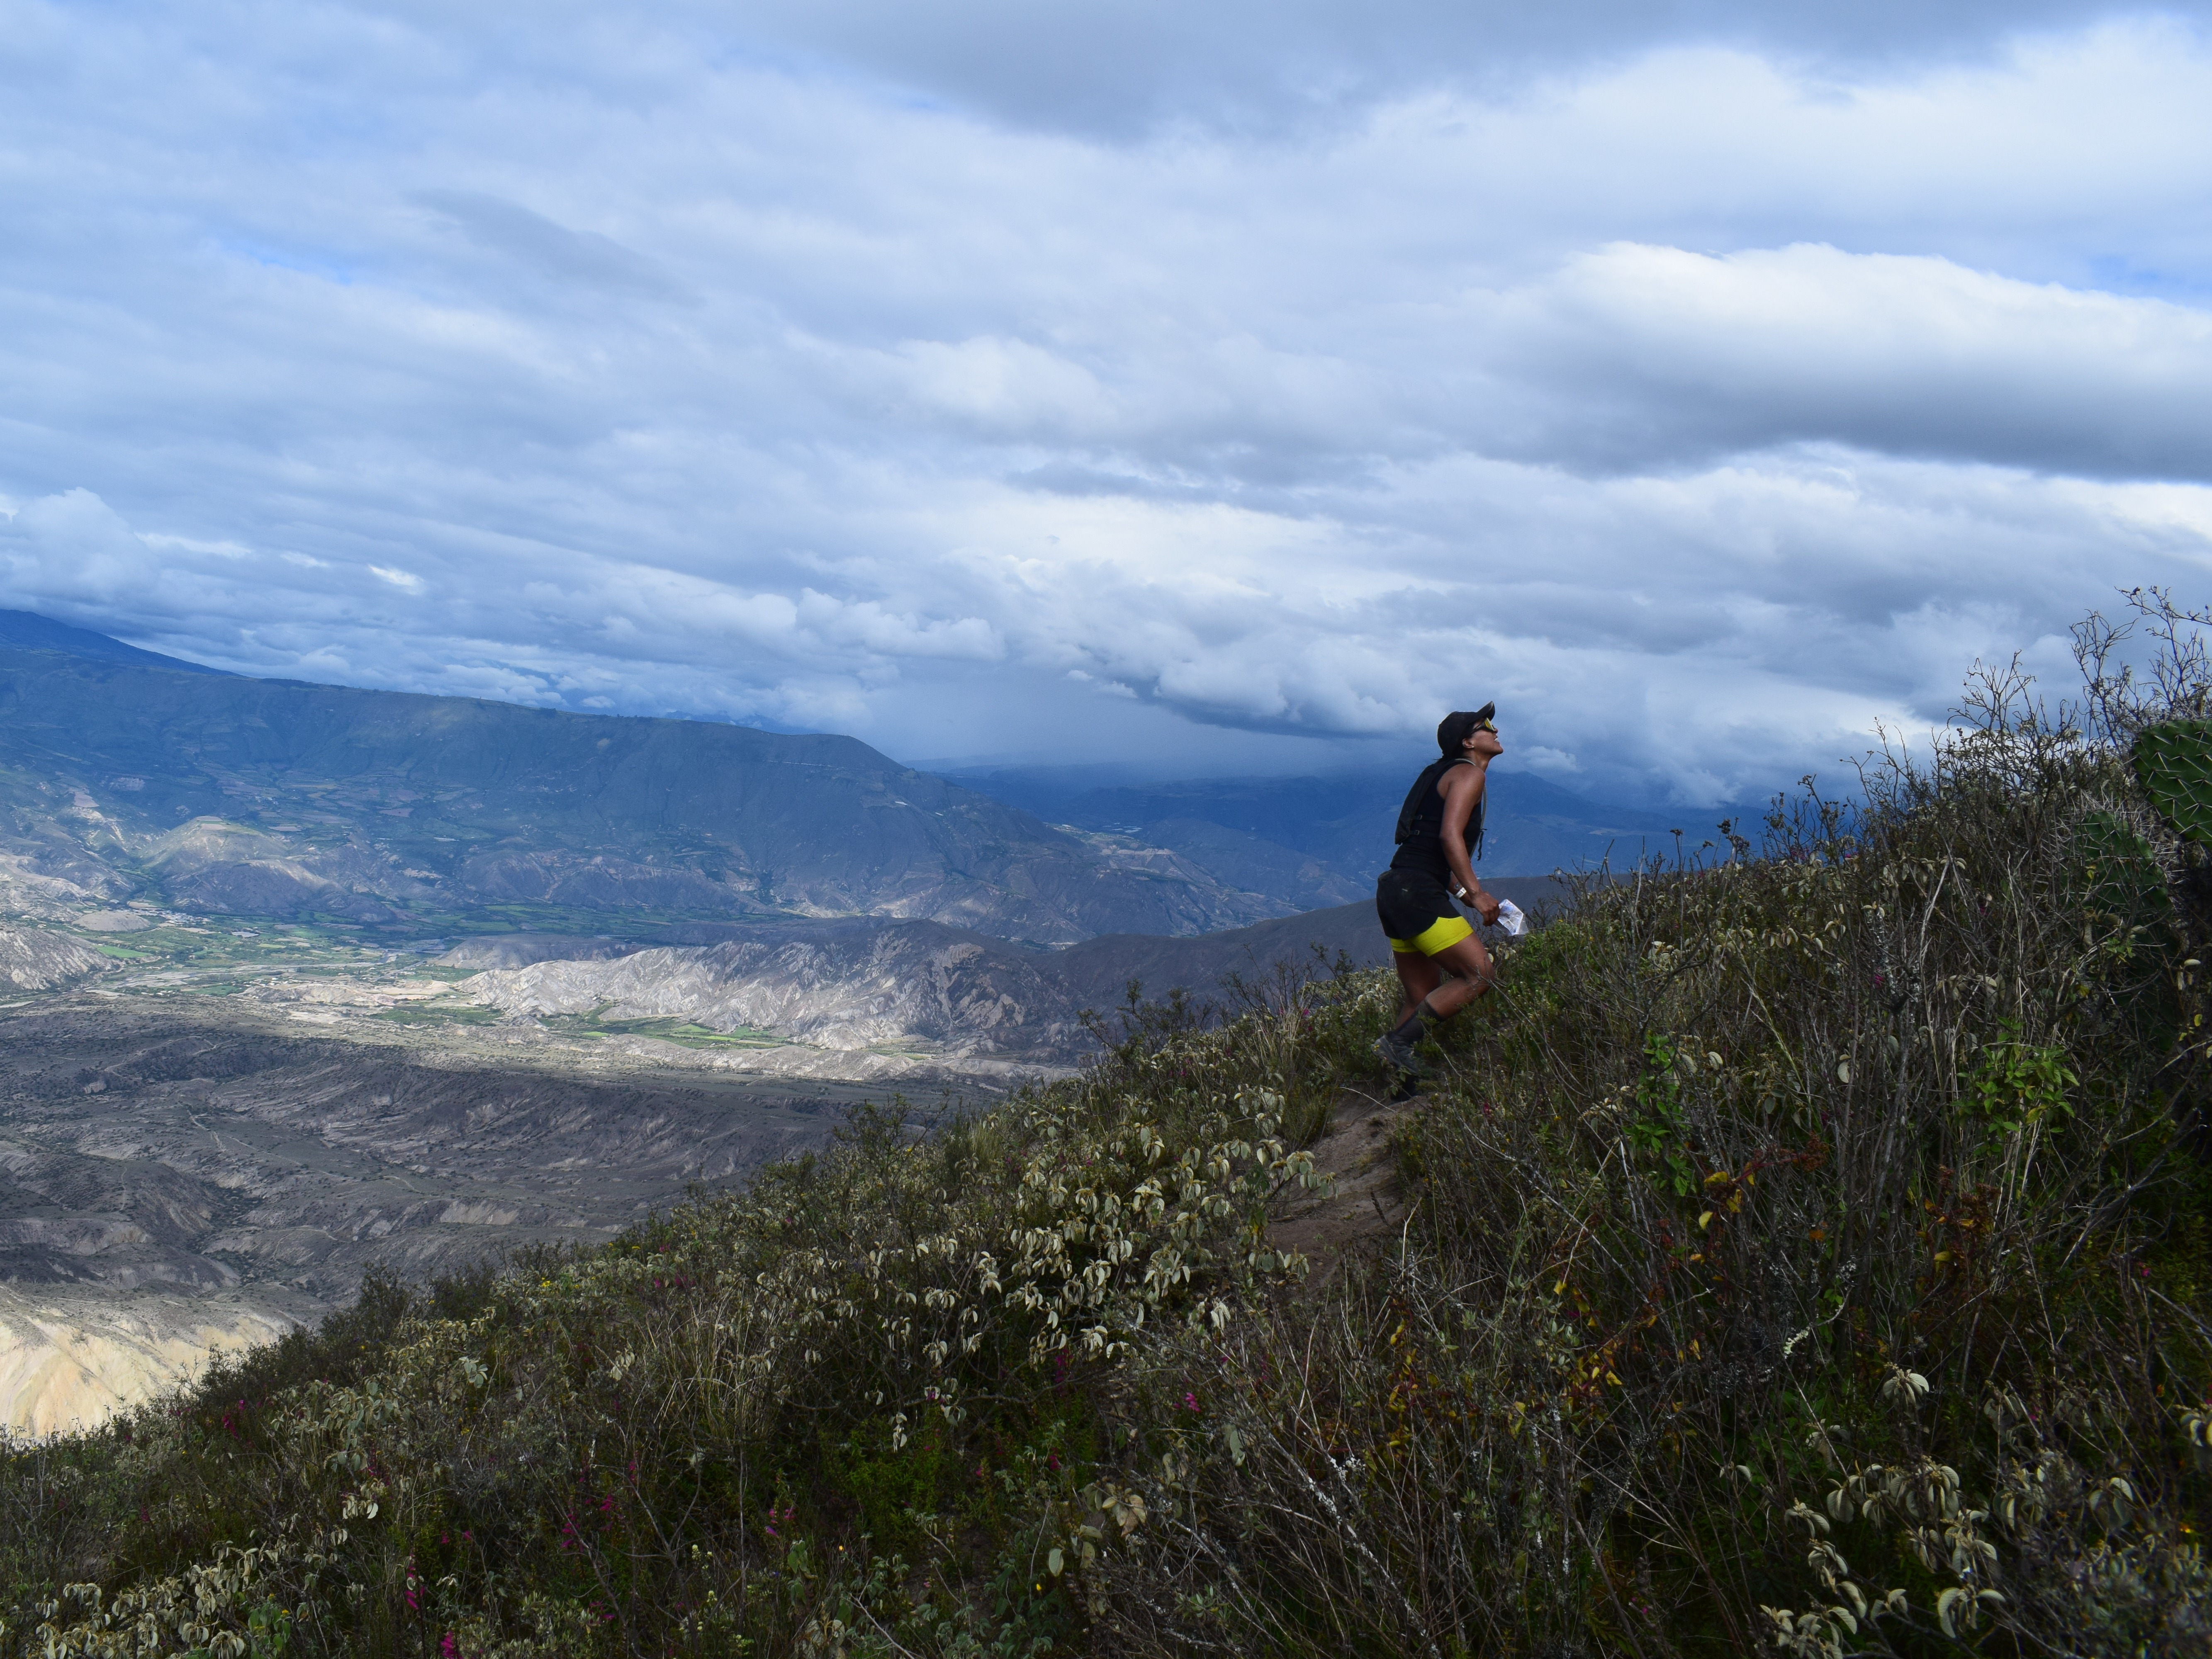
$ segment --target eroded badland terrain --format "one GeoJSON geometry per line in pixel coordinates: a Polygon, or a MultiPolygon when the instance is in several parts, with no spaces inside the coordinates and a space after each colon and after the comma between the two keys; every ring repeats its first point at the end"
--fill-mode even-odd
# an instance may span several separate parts
{"type": "MultiPolygon", "coordinates": [[[[838,1113],[870,1092],[868,1063],[754,1067],[714,1042],[475,1020],[481,1009],[451,999],[452,979],[410,963],[346,963],[329,949],[295,951],[308,961],[190,971],[113,969],[77,990],[21,999],[0,1017],[0,1409],[9,1427],[40,1431],[100,1417],[118,1400],[143,1396],[224,1346],[264,1340],[349,1299],[372,1266],[413,1277],[447,1271],[526,1244],[599,1238],[697,1182],[723,1182],[820,1138],[838,1113]]],[[[927,1085],[930,1103],[953,1078],[893,1060],[886,1068],[927,1085]]]]}

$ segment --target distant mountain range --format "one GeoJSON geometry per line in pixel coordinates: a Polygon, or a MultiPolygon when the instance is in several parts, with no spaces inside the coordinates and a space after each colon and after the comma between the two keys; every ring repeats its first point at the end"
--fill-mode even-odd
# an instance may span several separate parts
{"type": "Polygon", "coordinates": [[[1127,847],[1048,827],[1027,812],[896,763],[851,738],[785,736],[714,723],[579,715],[484,702],[185,672],[166,665],[0,647],[0,845],[21,911],[37,898],[147,896],[207,912],[436,926],[456,912],[513,908],[627,915],[634,918],[860,914],[927,919],[1047,945],[1117,930],[1185,934],[1253,921],[1292,907],[1235,890],[1167,851],[1127,847]]]}
{"type": "MultiPolygon", "coordinates": [[[[1079,768],[973,769],[946,773],[967,787],[1054,823],[1095,833],[1118,835],[1169,848],[1231,885],[1308,894],[1316,907],[1365,895],[1393,852],[1390,831],[1415,767],[1402,765],[1319,776],[1206,780],[1100,787],[1094,774],[1079,768]]],[[[1483,876],[1518,877],[1612,866],[1626,868],[1653,854],[1674,855],[1678,830],[1688,851],[1717,836],[1713,827],[1729,809],[1659,811],[1590,802],[1534,775],[1510,769],[1494,770],[1489,778],[1486,832],[1476,872],[1483,876]]]]}
{"type": "Polygon", "coordinates": [[[31,612],[0,610],[0,647],[55,652],[99,660],[129,662],[203,675],[226,675],[226,671],[142,649],[97,632],[79,628],[31,612]]]}
{"type": "MultiPolygon", "coordinates": [[[[1112,934],[1191,936],[1366,899],[1406,779],[1392,769],[1328,778],[1218,781],[1102,788],[1081,769],[988,771],[951,779],[903,766],[850,737],[780,734],[714,722],[579,714],[476,700],[334,687],[219,673],[28,613],[0,611],[0,912],[55,918],[133,898],[204,914],[313,920],[430,934],[544,930],[679,945],[702,924],[848,916],[928,921],[1036,948],[1112,934]]],[[[1523,774],[1499,775],[1483,871],[1492,876],[1540,873],[1671,847],[1663,817],[1593,805],[1523,774]]]]}

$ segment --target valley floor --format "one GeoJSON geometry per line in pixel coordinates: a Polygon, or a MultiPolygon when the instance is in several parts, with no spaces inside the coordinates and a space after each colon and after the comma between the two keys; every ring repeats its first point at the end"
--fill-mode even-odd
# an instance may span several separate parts
{"type": "Polygon", "coordinates": [[[762,1164],[820,1140],[850,1104],[900,1082],[927,1105],[956,1080],[910,1056],[833,1056],[816,1072],[649,1036],[557,1031],[460,1019],[397,1023],[376,1015],[447,988],[371,969],[356,975],[296,974],[214,996],[176,984],[35,997],[0,1013],[0,1429],[46,1432],[149,1396],[198,1368],[211,1353],[279,1334],[351,1299],[363,1273],[378,1267],[410,1279],[499,1257],[521,1246],[601,1240],[702,1184],[739,1182],[762,1164]]]}

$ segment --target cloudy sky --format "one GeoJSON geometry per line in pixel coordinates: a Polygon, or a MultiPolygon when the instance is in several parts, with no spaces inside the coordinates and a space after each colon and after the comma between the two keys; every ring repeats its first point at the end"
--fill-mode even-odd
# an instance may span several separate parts
{"type": "Polygon", "coordinates": [[[2061,3],[1424,0],[764,0],[764,3],[0,3],[0,600],[246,672],[856,732],[903,759],[1045,758],[1256,772],[1393,752],[1452,704],[1496,696],[1518,760],[1601,796],[1740,797],[1943,714],[1972,659],[2020,649],[2055,672],[2069,622],[2137,582],[2212,599],[2212,27],[2196,11],[2061,3]]]}

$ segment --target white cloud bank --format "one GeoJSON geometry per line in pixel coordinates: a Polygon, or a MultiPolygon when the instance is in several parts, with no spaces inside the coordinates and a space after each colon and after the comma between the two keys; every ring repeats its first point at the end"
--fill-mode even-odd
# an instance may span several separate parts
{"type": "Polygon", "coordinates": [[[250,672],[848,729],[902,757],[1029,753],[1259,769],[1427,731],[1442,707],[1494,696],[1531,763],[1583,785],[1707,799],[1758,788],[1855,748],[1874,724],[1938,718],[1977,653],[2057,657],[2066,623],[2138,581],[2202,592],[2212,546],[2212,55],[2192,23],[2056,7],[2034,15],[1826,10],[1583,9],[1574,29],[1505,11],[1290,8],[1270,31],[1240,12],[1123,7],[1123,47],[1069,56],[1105,9],[1080,8],[1039,58],[984,48],[999,9],[954,5],[933,41],[859,5],[660,16],[586,4],[455,23],[424,7],[75,9],[10,3],[1,50],[0,599],[250,672]]]}

